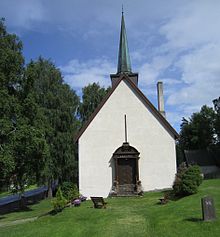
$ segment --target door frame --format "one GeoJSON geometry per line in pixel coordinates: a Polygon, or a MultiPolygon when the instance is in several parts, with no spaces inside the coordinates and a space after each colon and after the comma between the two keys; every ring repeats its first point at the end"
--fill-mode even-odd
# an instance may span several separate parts
{"type": "Polygon", "coordinates": [[[114,181],[120,182],[119,181],[119,170],[118,168],[119,164],[118,164],[120,159],[135,159],[136,163],[135,162],[136,167],[135,174],[135,185],[139,179],[139,155],[140,153],[134,147],[130,146],[128,142],[124,142],[122,146],[117,149],[116,150],[113,154],[113,157],[115,165],[115,174],[114,181]]]}

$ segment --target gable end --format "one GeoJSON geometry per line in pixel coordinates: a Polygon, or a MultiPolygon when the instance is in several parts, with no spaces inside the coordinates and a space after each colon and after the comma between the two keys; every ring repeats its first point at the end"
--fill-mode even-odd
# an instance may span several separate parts
{"type": "Polygon", "coordinates": [[[74,140],[75,140],[76,143],[78,140],[98,113],[110,97],[118,86],[122,80],[125,80],[126,84],[128,83],[131,88],[132,89],[136,92],[142,101],[150,110],[153,114],[165,128],[167,128],[170,133],[173,134],[173,135],[176,140],[179,136],[179,135],[166,119],[164,118],[154,106],[140,90],[131,80],[126,74],[122,74],[119,79],[118,81],[112,88],[99,105],[91,115],[84,125],[79,131],[74,140]]]}

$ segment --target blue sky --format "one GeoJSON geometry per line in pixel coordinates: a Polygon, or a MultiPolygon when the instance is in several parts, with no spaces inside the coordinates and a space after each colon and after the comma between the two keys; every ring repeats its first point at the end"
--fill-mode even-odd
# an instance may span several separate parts
{"type": "Polygon", "coordinates": [[[220,16],[220,0],[214,0],[131,0],[61,0],[0,0],[0,16],[4,17],[9,31],[18,34],[24,45],[24,53],[27,63],[31,59],[37,59],[40,55],[46,58],[50,58],[61,70],[65,81],[80,95],[81,88],[93,82],[97,82],[106,87],[110,85],[110,79],[109,74],[116,73],[122,2],[124,7],[127,35],[133,72],[139,72],[139,87],[157,108],[156,91],[156,81],[164,81],[165,107],[168,121],[178,130],[182,117],[188,117],[194,112],[199,111],[200,107],[205,104],[212,106],[212,100],[220,96],[220,32],[219,28],[220,16]]]}

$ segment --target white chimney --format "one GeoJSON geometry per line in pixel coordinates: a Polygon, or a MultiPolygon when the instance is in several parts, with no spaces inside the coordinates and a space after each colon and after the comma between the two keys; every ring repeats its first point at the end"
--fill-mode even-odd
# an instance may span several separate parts
{"type": "Polygon", "coordinates": [[[163,82],[159,81],[157,84],[158,101],[158,110],[161,114],[162,115],[166,118],[164,107],[164,103],[163,88],[163,82]]]}

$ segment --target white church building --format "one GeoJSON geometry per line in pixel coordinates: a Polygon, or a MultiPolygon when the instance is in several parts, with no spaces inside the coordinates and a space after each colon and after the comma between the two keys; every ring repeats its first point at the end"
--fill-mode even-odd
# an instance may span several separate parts
{"type": "Polygon", "coordinates": [[[132,72],[126,36],[124,17],[122,13],[120,40],[117,73],[110,75],[112,84],[112,89],[107,95],[79,132],[76,139],[78,143],[79,186],[79,192],[86,196],[101,196],[106,197],[113,193],[111,189],[114,189],[114,195],[119,196],[137,194],[137,187],[140,182],[144,191],[159,189],[163,189],[172,187],[176,171],[176,158],[175,141],[178,136],[178,134],[165,118],[162,82],[158,82],[157,86],[158,92],[158,109],[148,100],[138,87],[138,74],[132,72]]]}

